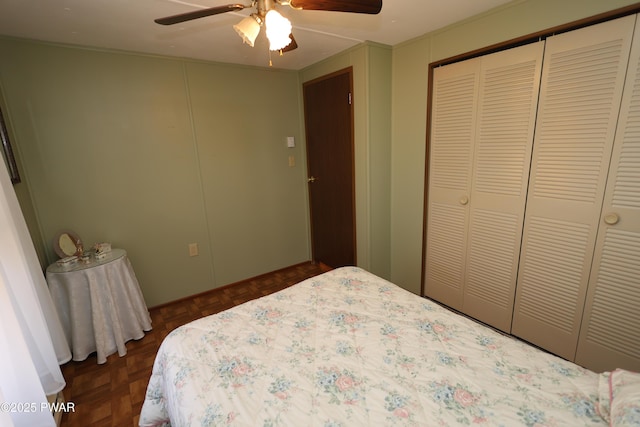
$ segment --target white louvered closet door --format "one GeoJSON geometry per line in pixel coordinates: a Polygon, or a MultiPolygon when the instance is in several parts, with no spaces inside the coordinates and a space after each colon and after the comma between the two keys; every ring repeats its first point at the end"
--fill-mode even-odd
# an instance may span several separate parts
{"type": "Polygon", "coordinates": [[[506,332],[510,333],[529,172],[544,47],[544,41],[484,56],[481,65],[472,186],[469,205],[470,213],[467,254],[462,312],[506,332]]]}
{"type": "Polygon", "coordinates": [[[544,42],[539,42],[435,69],[430,152],[429,194],[425,282],[426,295],[505,331],[510,330],[515,285],[536,111],[544,42]]]}
{"type": "Polygon", "coordinates": [[[576,358],[577,363],[599,372],[621,368],[640,372],[640,31],[636,25],[629,66],[615,140],[599,228],[584,314],[581,327],[576,358]]]}
{"type": "Polygon", "coordinates": [[[635,15],[547,38],[533,154],[513,320],[512,333],[565,358],[574,361],[601,210],[635,20],[635,15]]]}
{"type": "Polygon", "coordinates": [[[462,310],[463,283],[465,267],[469,210],[467,204],[471,188],[473,149],[475,142],[475,127],[479,80],[480,58],[478,58],[434,69],[432,104],[432,122],[430,139],[426,250],[425,275],[425,294],[455,309],[462,310]]]}

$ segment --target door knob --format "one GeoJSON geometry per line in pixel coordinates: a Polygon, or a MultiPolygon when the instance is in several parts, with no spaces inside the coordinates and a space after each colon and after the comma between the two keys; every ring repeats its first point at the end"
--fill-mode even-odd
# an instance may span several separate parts
{"type": "Polygon", "coordinates": [[[619,217],[616,213],[610,213],[604,216],[604,222],[609,225],[614,225],[618,222],[620,218],[619,217]]]}
{"type": "Polygon", "coordinates": [[[315,182],[316,178],[314,176],[310,176],[312,177],[308,178],[308,182],[312,183],[315,182]]]}
{"type": "Polygon", "coordinates": [[[469,200],[470,199],[466,196],[462,196],[459,200],[459,202],[461,205],[465,205],[468,204],[469,200]]]}

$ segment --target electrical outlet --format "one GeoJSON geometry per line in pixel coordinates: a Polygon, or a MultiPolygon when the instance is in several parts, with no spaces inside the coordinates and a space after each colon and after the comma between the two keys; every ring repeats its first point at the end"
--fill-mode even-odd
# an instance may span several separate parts
{"type": "Polygon", "coordinates": [[[289,167],[294,167],[295,165],[295,157],[292,155],[291,154],[288,158],[288,163],[289,167]]]}
{"type": "Polygon", "coordinates": [[[198,255],[198,244],[196,243],[191,243],[188,245],[189,251],[189,256],[193,257],[198,255]]]}

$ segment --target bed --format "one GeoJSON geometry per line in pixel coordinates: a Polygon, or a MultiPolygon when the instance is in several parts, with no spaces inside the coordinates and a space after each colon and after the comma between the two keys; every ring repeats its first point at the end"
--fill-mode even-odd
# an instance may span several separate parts
{"type": "Polygon", "coordinates": [[[304,281],[286,289],[177,328],[166,337],[157,354],[140,417],[140,426],[384,426],[443,426],[464,425],[499,426],[559,426],[640,425],[640,374],[621,370],[597,374],[514,339],[409,292],[358,267],[342,267],[304,281]]]}

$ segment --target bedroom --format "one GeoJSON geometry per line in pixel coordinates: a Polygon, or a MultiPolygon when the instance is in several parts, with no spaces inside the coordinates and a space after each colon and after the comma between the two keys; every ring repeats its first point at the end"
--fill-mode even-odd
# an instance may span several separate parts
{"type": "Polygon", "coordinates": [[[358,243],[359,265],[416,293],[419,289],[422,260],[422,211],[426,101],[426,69],[429,62],[633,3],[627,2],[525,2],[518,1],[484,16],[392,48],[373,45],[359,47],[297,73],[256,70],[129,55],[125,53],[85,51],[2,39],[0,47],[4,60],[0,68],[0,80],[14,132],[35,144],[20,151],[29,181],[38,184],[27,194],[24,182],[15,187],[23,200],[34,200],[35,209],[25,216],[43,235],[34,237],[44,259],[52,260],[48,241],[58,228],[74,228],[87,242],[109,240],[129,250],[149,306],[155,305],[258,274],[303,261],[309,257],[299,91],[300,82],[349,66],[354,66],[356,93],[364,94],[368,101],[356,105],[356,167],[358,243]],[[198,134],[216,143],[214,147],[187,145],[179,135],[190,130],[187,112],[188,101],[198,134]],[[35,141],[55,138],[64,150],[40,151],[35,141]],[[40,118],[58,109],[61,98],[72,106],[57,112],[55,122],[40,118]],[[199,242],[200,257],[188,258],[187,243],[199,242]],[[294,135],[299,143],[295,149],[287,149],[282,138],[294,135]],[[169,123],[168,117],[180,119],[176,127],[158,127],[156,122],[169,123]],[[184,89],[183,66],[190,72],[189,93],[184,89]],[[288,168],[287,159],[292,151],[300,167],[288,168]],[[263,116],[265,109],[278,110],[277,119],[263,116]],[[209,110],[225,112],[222,117],[206,114],[209,110]],[[225,159],[216,158],[218,148],[224,150],[225,159]],[[254,144],[262,140],[270,141],[268,146],[254,144]],[[140,145],[130,145],[131,139],[142,141],[140,145]],[[252,100],[236,106],[236,100],[252,100]],[[139,108],[151,102],[155,108],[139,108]]]}

